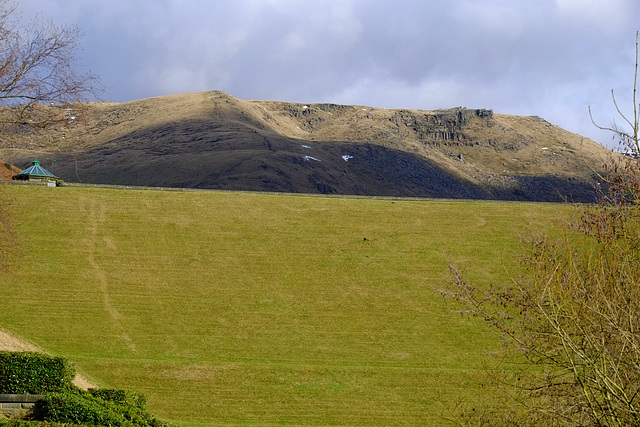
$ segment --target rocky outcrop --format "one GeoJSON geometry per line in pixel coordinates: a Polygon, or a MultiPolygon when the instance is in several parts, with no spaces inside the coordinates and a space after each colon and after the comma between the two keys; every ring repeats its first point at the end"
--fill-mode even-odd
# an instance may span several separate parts
{"type": "Polygon", "coordinates": [[[420,140],[451,141],[461,141],[466,139],[464,129],[471,119],[478,118],[484,120],[487,126],[492,126],[493,111],[488,109],[470,109],[460,107],[452,109],[442,110],[420,114],[407,110],[398,110],[393,117],[388,120],[398,126],[405,126],[415,132],[420,140]]]}

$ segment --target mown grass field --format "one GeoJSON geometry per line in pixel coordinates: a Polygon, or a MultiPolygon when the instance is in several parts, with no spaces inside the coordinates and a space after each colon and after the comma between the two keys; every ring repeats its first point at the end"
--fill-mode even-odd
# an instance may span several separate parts
{"type": "Polygon", "coordinates": [[[480,283],[498,283],[518,274],[514,255],[520,251],[519,236],[551,226],[562,205],[448,201],[413,201],[311,197],[212,192],[183,192],[7,186],[21,246],[12,269],[0,277],[0,327],[54,354],[69,357],[85,376],[104,387],[127,388],[146,393],[153,414],[181,425],[436,425],[442,422],[441,414],[460,400],[481,401],[486,355],[499,349],[499,342],[480,321],[461,316],[455,303],[443,299],[437,290],[447,281],[449,261],[469,271],[467,277],[480,283]]]}

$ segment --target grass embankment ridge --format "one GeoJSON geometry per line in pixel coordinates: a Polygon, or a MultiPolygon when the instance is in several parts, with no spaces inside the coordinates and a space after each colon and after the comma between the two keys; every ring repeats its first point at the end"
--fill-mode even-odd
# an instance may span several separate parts
{"type": "Polygon", "coordinates": [[[467,398],[483,400],[480,386],[487,353],[499,348],[496,338],[478,321],[459,316],[455,304],[443,300],[437,291],[447,278],[449,261],[469,270],[469,278],[485,283],[502,280],[516,267],[513,255],[519,251],[519,236],[550,226],[562,205],[477,202],[415,201],[297,197],[243,193],[204,192],[200,193],[19,186],[7,186],[21,241],[17,262],[1,282],[0,326],[51,353],[71,358],[81,372],[100,385],[144,392],[149,398],[149,409],[158,416],[185,425],[409,425],[437,423],[444,404],[467,398]]]}

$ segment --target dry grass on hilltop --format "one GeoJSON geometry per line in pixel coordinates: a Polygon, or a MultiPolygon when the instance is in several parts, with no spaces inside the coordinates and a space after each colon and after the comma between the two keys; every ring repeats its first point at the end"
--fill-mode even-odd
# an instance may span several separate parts
{"type": "Polygon", "coordinates": [[[83,104],[67,111],[65,123],[37,131],[18,131],[0,142],[0,158],[25,167],[35,156],[66,181],[113,184],[292,192],[524,200],[592,199],[592,177],[609,151],[597,143],[557,127],[540,118],[495,114],[490,110],[451,109],[434,111],[385,109],[355,106],[239,100],[223,92],[211,91],[153,98],[119,104],[111,103],[83,104]]]}

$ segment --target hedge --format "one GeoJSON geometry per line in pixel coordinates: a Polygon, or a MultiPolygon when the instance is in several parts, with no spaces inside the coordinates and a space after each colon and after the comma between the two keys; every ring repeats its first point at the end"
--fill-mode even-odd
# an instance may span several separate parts
{"type": "Polygon", "coordinates": [[[32,352],[0,352],[0,394],[42,394],[50,392],[59,392],[73,388],[72,381],[75,375],[75,370],[67,359],[59,357],[54,357],[32,352]]]}
{"type": "Polygon", "coordinates": [[[156,419],[147,412],[142,402],[146,400],[143,395],[123,390],[102,390],[96,394],[96,389],[88,393],[78,390],[76,392],[56,393],[47,394],[43,400],[39,401],[36,410],[36,418],[43,421],[89,425],[111,426],[115,427],[124,426],[159,427],[168,425],[156,419]],[[102,394],[115,400],[107,401],[95,395],[102,394]]]}
{"type": "Polygon", "coordinates": [[[0,427],[69,427],[69,423],[52,423],[44,421],[34,421],[15,419],[8,419],[6,420],[0,419],[0,427]]]}
{"type": "Polygon", "coordinates": [[[146,395],[126,390],[94,389],[83,391],[73,385],[72,381],[75,375],[75,370],[67,359],[29,352],[0,352],[0,394],[41,394],[46,396],[37,402],[33,412],[31,421],[19,420],[0,420],[0,427],[26,427],[47,426],[54,427],[74,424],[99,426],[156,427],[171,426],[154,418],[146,409],[146,395]]]}
{"type": "Polygon", "coordinates": [[[145,410],[147,399],[144,394],[127,390],[113,389],[90,389],[88,392],[93,396],[105,401],[112,402],[124,406],[130,406],[141,410],[145,410]]]}

